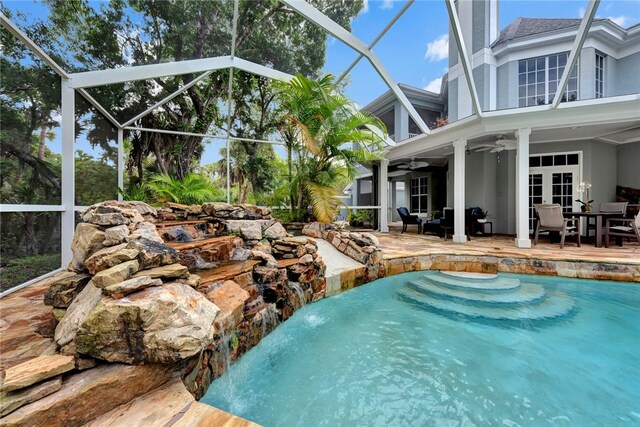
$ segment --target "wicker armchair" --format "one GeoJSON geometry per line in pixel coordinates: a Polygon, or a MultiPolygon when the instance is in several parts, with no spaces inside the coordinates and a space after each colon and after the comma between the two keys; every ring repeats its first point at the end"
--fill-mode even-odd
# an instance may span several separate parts
{"type": "Polygon", "coordinates": [[[541,231],[554,231],[559,233],[561,237],[560,246],[561,250],[564,247],[565,237],[573,235],[576,236],[577,246],[580,247],[580,220],[578,217],[574,218],[564,218],[562,211],[562,207],[558,204],[539,204],[534,206],[538,215],[538,219],[535,232],[534,241],[534,245],[537,244],[539,233],[541,231]],[[569,223],[574,223],[570,227],[569,223]]]}

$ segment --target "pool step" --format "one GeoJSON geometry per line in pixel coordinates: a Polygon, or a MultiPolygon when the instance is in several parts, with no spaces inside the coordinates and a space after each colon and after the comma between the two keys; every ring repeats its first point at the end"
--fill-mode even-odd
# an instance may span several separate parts
{"type": "Polygon", "coordinates": [[[561,317],[571,312],[574,306],[573,300],[566,294],[556,291],[549,291],[545,299],[536,304],[523,304],[516,307],[505,307],[501,306],[491,307],[465,304],[446,299],[432,298],[410,287],[404,287],[397,292],[400,298],[415,305],[472,318],[481,319],[516,321],[522,321],[551,319],[561,317]]]}
{"type": "Polygon", "coordinates": [[[421,279],[432,282],[444,287],[459,289],[485,290],[494,291],[503,291],[517,289],[520,285],[520,281],[514,278],[496,277],[477,279],[466,277],[458,277],[447,274],[438,273],[426,275],[421,279]]]}
{"type": "Polygon", "coordinates": [[[409,287],[426,295],[430,296],[460,300],[464,302],[486,304],[514,304],[533,303],[545,297],[545,290],[541,285],[528,283],[524,283],[516,288],[506,291],[497,292],[485,291],[479,291],[476,289],[470,289],[447,287],[422,279],[409,281],[409,287]]]}

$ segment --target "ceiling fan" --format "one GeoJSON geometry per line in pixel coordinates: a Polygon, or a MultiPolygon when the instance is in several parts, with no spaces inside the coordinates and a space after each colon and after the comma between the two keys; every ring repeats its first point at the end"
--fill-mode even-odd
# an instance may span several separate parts
{"type": "Polygon", "coordinates": [[[514,140],[506,138],[504,135],[500,135],[493,144],[481,144],[476,147],[476,151],[480,152],[483,151],[488,151],[491,153],[497,153],[506,150],[515,150],[517,147],[517,142],[514,140]]]}
{"type": "Polygon", "coordinates": [[[401,164],[397,167],[400,169],[408,169],[412,170],[426,167],[430,164],[429,163],[425,161],[416,161],[414,156],[410,162],[401,164]]]}

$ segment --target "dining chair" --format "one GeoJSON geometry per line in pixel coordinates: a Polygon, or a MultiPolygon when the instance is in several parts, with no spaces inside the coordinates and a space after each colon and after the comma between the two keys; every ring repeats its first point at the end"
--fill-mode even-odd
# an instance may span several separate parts
{"type": "Polygon", "coordinates": [[[620,245],[621,243],[621,238],[624,237],[630,238],[635,237],[640,244],[640,213],[633,218],[608,218],[605,227],[605,247],[609,247],[610,236],[615,236],[620,238],[620,245]],[[620,225],[613,225],[618,224],[620,225]]]}
{"type": "MultiPolygon", "coordinates": [[[[626,216],[628,202],[602,202],[600,206],[599,212],[611,214],[620,214],[620,216],[626,216]]],[[[587,218],[587,227],[586,234],[589,239],[590,234],[590,230],[596,230],[596,223],[591,224],[587,218]]],[[[602,233],[602,230],[600,230],[596,232],[602,233]]]]}
{"type": "Polygon", "coordinates": [[[569,218],[564,218],[562,211],[562,207],[558,204],[538,204],[534,206],[539,218],[537,222],[534,238],[534,245],[536,245],[540,231],[554,231],[559,233],[561,237],[560,248],[563,249],[566,236],[576,236],[577,246],[580,247],[580,221],[579,217],[569,218]],[[573,226],[568,224],[573,222],[573,226]]]}

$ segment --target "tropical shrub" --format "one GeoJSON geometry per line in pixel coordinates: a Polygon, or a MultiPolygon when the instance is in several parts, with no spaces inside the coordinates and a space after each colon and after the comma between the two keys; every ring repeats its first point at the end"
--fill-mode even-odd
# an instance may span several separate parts
{"type": "Polygon", "coordinates": [[[146,185],[152,195],[153,201],[160,203],[170,202],[186,204],[201,204],[205,202],[224,200],[224,193],[219,189],[215,188],[209,178],[195,173],[189,173],[181,180],[165,174],[157,174],[150,177],[146,185]]]}
{"type": "Polygon", "coordinates": [[[340,193],[340,184],[355,178],[358,165],[380,159],[382,147],[382,139],[386,133],[385,125],[375,116],[357,110],[348,99],[338,92],[334,84],[333,76],[327,75],[317,80],[312,80],[298,74],[288,83],[281,86],[279,90],[282,111],[284,112],[283,123],[279,130],[285,142],[287,150],[289,201],[292,214],[299,212],[306,206],[312,206],[313,214],[317,220],[327,223],[335,219],[339,211],[341,202],[338,197],[340,193]]]}

